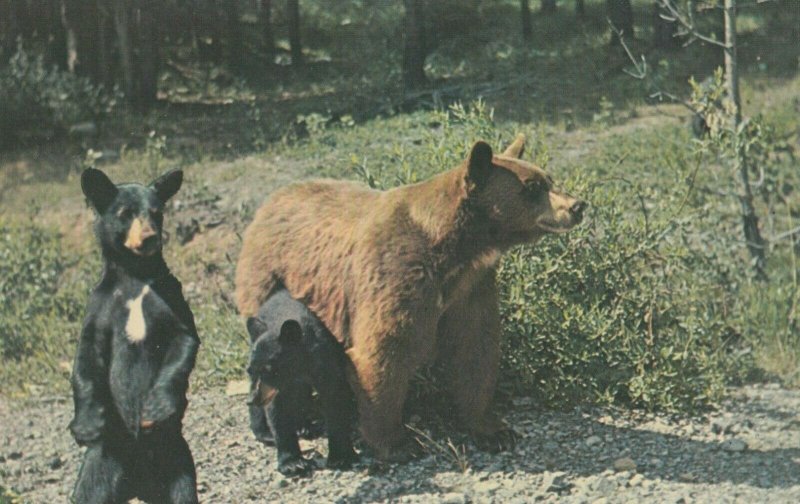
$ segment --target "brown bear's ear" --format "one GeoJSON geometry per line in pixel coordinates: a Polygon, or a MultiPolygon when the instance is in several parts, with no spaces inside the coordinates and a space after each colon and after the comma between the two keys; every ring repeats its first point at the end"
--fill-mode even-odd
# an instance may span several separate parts
{"type": "Polygon", "coordinates": [[[516,137],[512,144],[507,147],[502,155],[514,158],[519,159],[523,156],[525,148],[525,135],[520,133],[516,137]]]}
{"type": "Polygon", "coordinates": [[[98,213],[102,214],[109,207],[116,197],[118,193],[118,189],[105,173],[99,170],[92,168],[86,168],[81,175],[81,187],[84,194],[98,213]]]}
{"type": "Polygon", "coordinates": [[[259,337],[267,331],[267,327],[265,323],[260,319],[256,317],[249,317],[246,322],[247,329],[251,339],[251,343],[256,341],[259,337]]]}
{"type": "Polygon", "coordinates": [[[491,173],[493,153],[491,148],[486,142],[478,141],[472,147],[467,163],[467,177],[469,181],[479,187],[486,183],[491,173]]]}
{"type": "Polygon", "coordinates": [[[302,340],[302,330],[300,324],[294,320],[288,320],[283,323],[280,331],[279,342],[286,345],[293,344],[300,344],[302,340]]]}

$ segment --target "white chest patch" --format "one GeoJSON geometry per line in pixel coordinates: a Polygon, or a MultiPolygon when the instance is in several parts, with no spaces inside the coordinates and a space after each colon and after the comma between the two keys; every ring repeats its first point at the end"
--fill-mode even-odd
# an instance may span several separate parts
{"type": "Polygon", "coordinates": [[[150,287],[145,285],[139,296],[134,299],[127,302],[126,305],[129,309],[128,319],[125,328],[128,339],[132,342],[141,342],[146,337],[146,325],[142,305],[144,297],[150,292],[150,287]]]}

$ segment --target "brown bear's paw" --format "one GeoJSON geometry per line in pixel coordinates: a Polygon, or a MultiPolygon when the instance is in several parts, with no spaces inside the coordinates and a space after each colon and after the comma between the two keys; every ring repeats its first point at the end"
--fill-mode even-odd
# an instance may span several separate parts
{"type": "Polygon", "coordinates": [[[517,435],[511,428],[507,426],[491,433],[473,433],[472,438],[474,443],[479,450],[494,453],[505,451],[513,450],[515,446],[517,435]]]}
{"type": "Polygon", "coordinates": [[[387,464],[404,464],[422,456],[424,452],[418,442],[411,438],[404,438],[402,442],[392,447],[383,446],[377,447],[365,446],[364,453],[375,459],[380,463],[387,464]]]}

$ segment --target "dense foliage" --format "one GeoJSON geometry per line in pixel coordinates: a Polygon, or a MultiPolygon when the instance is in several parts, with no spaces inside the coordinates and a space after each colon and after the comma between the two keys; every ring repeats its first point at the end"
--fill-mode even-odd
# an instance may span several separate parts
{"type": "Polygon", "coordinates": [[[87,79],[46,64],[42,55],[35,55],[27,52],[20,43],[16,52],[10,59],[7,66],[0,67],[0,143],[28,138],[45,139],[64,134],[73,126],[84,121],[96,121],[106,116],[116,105],[118,97],[87,79]]]}

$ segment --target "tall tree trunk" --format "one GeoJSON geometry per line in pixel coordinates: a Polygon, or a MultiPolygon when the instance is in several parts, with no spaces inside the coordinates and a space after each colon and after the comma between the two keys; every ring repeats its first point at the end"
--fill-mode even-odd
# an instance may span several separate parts
{"type": "Polygon", "coordinates": [[[112,45],[109,35],[111,34],[110,25],[111,12],[110,14],[107,3],[103,0],[96,0],[97,24],[97,46],[96,50],[97,62],[97,78],[98,82],[104,85],[111,86],[113,77],[112,64],[109,49],[112,45]]]}
{"type": "MultiPolygon", "coordinates": [[[[623,37],[629,40],[634,37],[633,20],[633,12],[630,0],[606,0],[607,12],[608,18],[615,29],[621,31],[623,37]]],[[[619,37],[616,33],[612,33],[611,41],[611,45],[615,45],[619,44],[619,37]]]]}
{"type": "Polygon", "coordinates": [[[114,0],[114,21],[119,51],[125,93],[129,102],[140,110],[147,110],[156,104],[158,79],[160,68],[160,33],[158,27],[158,22],[161,3],[160,0],[139,0],[134,8],[128,0],[114,0]]]}
{"type": "Polygon", "coordinates": [[[244,68],[244,54],[239,15],[239,0],[227,0],[227,7],[226,11],[227,23],[227,59],[229,68],[233,71],[238,72],[244,68]]]}
{"type": "Polygon", "coordinates": [[[289,27],[290,51],[293,66],[301,66],[303,63],[303,59],[300,32],[300,19],[299,0],[287,0],[288,21],[289,27]]]}
{"type": "Polygon", "coordinates": [[[275,42],[274,31],[272,23],[272,4],[271,0],[260,0],[260,23],[262,28],[263,44],[263,49],[265,53],[267,64],[271,66],[275,64],[275,42]]]}
{"type": "Polygon", "coordinates": [[[585,1],[583,0],[576,0],[575,8],[576,14],[577,17],[581,18],[585,17],[586,13],[585,6],[585,1]]]}
{"type": "MultiPolygon", "coordinates": [[[[749,181],[749,163],[743,147],[737,146],[736,156],[740,181],[742,186],[742,192],[740,196],[743,229],[747,247],[750,254],[753,259],[756,276],[762,280],[766,280],[766,245],[759,229],[759,220],[754,207],[753,196],[749,181]]],[[[725,43],[726,47],[724,53],[726,94],[733,104],[734,110],[730,126],[735,136],[742,121],[741,104],[739,85],[736,24],[736,0],[724,0],[724,17],[725,43]]]]}
{"type": "Polygon", "coordinates": [[[158,77],[160,69],[160,33],[158,21],[160,17],[158,13],[161,7],[161,0],[141,0],[138,12],[138,22],[136,27],[138,58],[137,96],[133,102],[142,109],[149,109],[157,103],[157,95],[158,77]]]}
{"type": "Polygon", "coordinates": [[[408,89],[422,88],[427,82],[424,70],[426,55],[426,48],[424,22],[423,0],[404,0],[405,11],[404,32],[403,67],[403,78],[404,86],[408,89]]]}
{"type": "Polygon", "coordinates": [[[117,39],[121,69],[123,81],[123,89],[128,100],[131,100],[135,94],[134,81],[133,52],[130,28],[130,14],[127,0],[114,0],[114,22],[117,39]]]}
{"type": "Polygon", "coordinates": [[[531,13],[530,9],[529,0],[520,0],[520,6],[521,22],[523,39],[526,41],[530,41],[532,36],[531,13]]]}
{"type": "Polygon", "coordinates": [[[673,50],[679,47],[678,39],[675,37],[677,26],[675,22],[668,21],[662,17],[668,14],[668,10],[664,6],[662,0],[654,0],[653,5],[653,29],[654,27],[653,43],[656,48],[663,50],[673,50]]]}
{"type": "Polygon", "coordinates": [[[552,14],[556,12],[556,0],[541,0],[541,7],[540,12],[543,14],[552,14]]]}
{"type": "Polygon", "coordinates": [[[97,3],[92,0],[61,0],[61,7],[62,21],[66,37],[66,44],[67,52],[66,56],[67,68],[70,72],[79,74],[88,77],[94,81],[99,82],[100,69],[97,51],[98,46],[97,3]]]}

